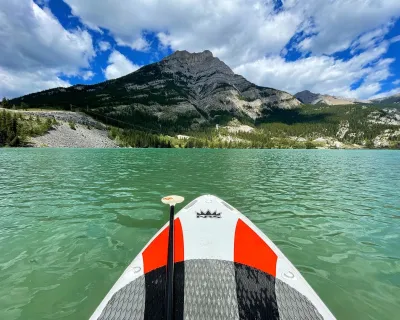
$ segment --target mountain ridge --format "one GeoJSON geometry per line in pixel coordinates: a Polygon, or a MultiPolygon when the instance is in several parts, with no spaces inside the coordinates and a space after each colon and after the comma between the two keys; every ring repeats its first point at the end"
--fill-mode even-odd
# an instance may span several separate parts
{"type": "Polygon", "coordinates": [[[298,99],[303,103],[307,104],[311,104],[315,105],[315,104],[338,105],[343,105],[359,103],[371,103],[371,101],[367,100],[356,99],[350,98],[341,97],[330,95],[310,92],[309,90],[303,90],[303,91],[296,93],[294,96],[298,99]]]}
{"type": "Polygon", "coordinates": [[[399,93],[389,96],[381,98],[374,99],[372,100],[374,103],[383,104],[395,104],[400,105],[400,91],[399,93]]]}
{"type": "Polygon", "coordinates": [[[291,109],[299,107],[302,103],[293,96],[286,92],[271,88],[258,86],[248,81],[243,77],[234,73],[224,62],[214,56],[209,50],[198,53],[190,53],[186,51],[177,51],[158,62],[144,66],[138,70],[119,78],[92,85],[75,85],[68,88],[57,88],[27,95],[11,100],[13,104],[28,107],[57,107],[63,109],[78,108],[107,117],[133,124],[142,123],[149,127],[172,126],[183,128],[192,128],[232,119],[234,117],[244,119],[253,122],[264,117],[273,110],[280,109],[291,109]]]}
{"type": "Polygon", "coordinates": [[[368,100],[366,99],[359,99],[342,97],[318,93],[314,93],[308,90],[304,90],[293,95],[304,104],[310,104],[314,105],[318,104],[335,105],[361,104],[377,104],[381,105],[400,104],[400,93],[393,95],[381,98],[368,100]]]}

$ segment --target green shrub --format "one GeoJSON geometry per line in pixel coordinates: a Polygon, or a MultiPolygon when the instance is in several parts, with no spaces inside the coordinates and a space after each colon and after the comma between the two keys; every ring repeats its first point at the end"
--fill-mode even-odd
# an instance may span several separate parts
{"type": "Polygon", "coordinates": [[[307,141],[305,144],[306,149],[315,149],[316,147],[311,141],[307,141]]]}

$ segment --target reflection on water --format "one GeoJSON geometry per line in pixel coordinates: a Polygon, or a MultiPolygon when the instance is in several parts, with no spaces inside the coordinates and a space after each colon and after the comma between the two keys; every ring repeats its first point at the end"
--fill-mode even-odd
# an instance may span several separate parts
{"type": "Polygon", "coordinates": [[[392,319],[397,317],[400,303],[400,152],[394,151],[252,150],[153,150],[123,149],[119,150],[17,149],[0,149],[0,319],[85,319],[90,315],[127,265],[168,218],[168,211],[159,200],[165,194],[179,194],[190,200],[202,194],[210,193],[219,196],[240,210],[274,241],[304,275],[339,319],[392,319]]]}

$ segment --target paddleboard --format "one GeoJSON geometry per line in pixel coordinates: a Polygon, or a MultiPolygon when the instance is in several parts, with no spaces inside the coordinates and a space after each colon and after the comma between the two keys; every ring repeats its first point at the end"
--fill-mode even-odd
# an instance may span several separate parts
{"type": "MultiPolygon", "coordinates": [[[[206,195],[193,200],[177,213],[174,218],[174,242],[173,319],[207,320],[220,319],[297,319],[336,319],[328,308],[299,272],[270,239],[264,234],[245,216],[229,204],[215,196],[206,195]]],[[[90,319],[95,320],[124,320],[165,319],[166,308],[165,304],[169,223],[167,223],[148,243],[132,262],[102,301],[90,319]]]]}

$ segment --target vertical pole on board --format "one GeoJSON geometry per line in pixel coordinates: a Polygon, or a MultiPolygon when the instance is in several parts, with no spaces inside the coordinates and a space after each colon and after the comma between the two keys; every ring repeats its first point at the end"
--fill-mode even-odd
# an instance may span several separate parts
{"type": "Polygon", "coordinates": [[[169,227],[168,244],[167,267],[166,297],[166,320],[172,320],[174,315],[174,301],[173,297],[174,287],[174,213],[175,205],[184,201],[184,198],[179,196],[169,196],[162,198],[162,202],[170,205],[169,227]]]}

